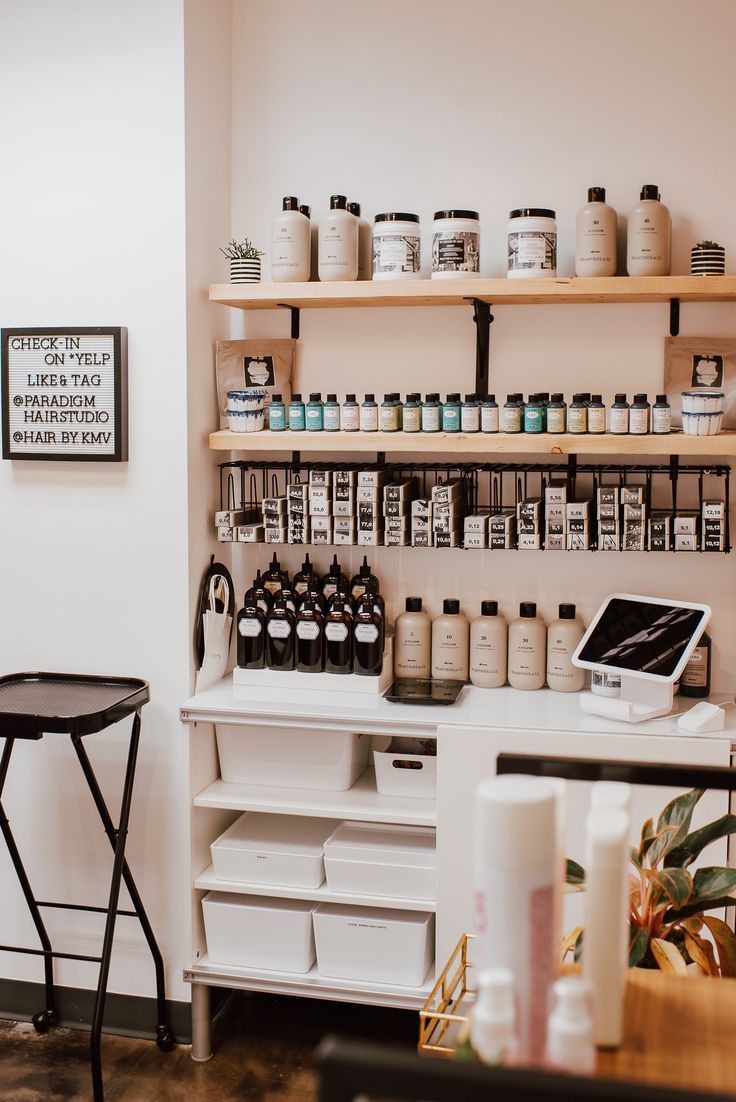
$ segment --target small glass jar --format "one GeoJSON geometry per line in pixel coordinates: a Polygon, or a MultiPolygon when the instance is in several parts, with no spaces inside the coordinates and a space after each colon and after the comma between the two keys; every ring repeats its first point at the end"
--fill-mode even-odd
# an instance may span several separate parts
{"type": "Polygon", "coordinates": [[[412,393],[407,395],[403,408],[403,431],[408,432],[421,432],[421,402],[419,393],[412,393]]]}
{"type": "Polygon", "coordinates": [[[588,408],[585,394],[578,393],[573,395],[573,400],[568,408],[567,417],[567,429],[568,433],[577,434],[582,434],[587,433],[588,427],[588,408]]]}
{"type": "Polygon", "coordinates": [[[626,394],[618,393],[615,398],[610,410],[610,433],[617,435],[629,434],[629,416],[630,408],[626,398],[626,394]]]}
{"type": "Polygon", "coordinates": [[[268,409],[268,426],[271,431],[284,431],[286,428],[286,408],[281,394],[273,393],[268,409]]]}
{"type": "Polygon", "coordinates": [[[360,431],[378,431],[378,406],[375,400],[375,395],[371,393],[367,393],[363,402],[360,408],[360,431]]]}
{"type": "Polygon", "coordinates": [[[342,431],[359,431],[360,427],[360,408],[356,400],[356,394],[347,394],[341,408],[340,415],[340,427],[342,431]]]}
{"type": "Polygon", "coordinates": [[[606,408],[602,400],[602,395],[597,394],[593,394],[588,405],[588,432],[594,434],[603,434],[606,430],[606,408]]]}
{"type": "Polygon", "coordinates": [[[669,434],[671,431],[671,408],[667,400],[667,395],[660,394],[656,396],[656,401],[651,410],[651,431],[655,434],[669,434]]]}
{"type": "Polygon", "coordinates": [[[388,432],[395,432],[399,430],[399,417],[397,404],[393,394],[386,394],[381,405],[379,422],[381,431],[388,432]]]}
{"type": "Polygon", "coordinates": [[[465,433],[475,433],[480,431],[480,407],[475,394],[466,394],[461,407],[461,431],[465,433]]]}
{"type": "Polygon", "coordinates": [[[418,215],[394,212],[388,212],[375,215],[372,238],[373,244],[372,262],[373,280],[419,279],[421,275],[421,245],[420,220],[418,215]]]}
{"type": "Polygon", "coordinates": [[[520,433],[522,430],[523,419],[522,414],[522,408],[519,402],[519,396],[516,394],[509,394],[503,407],[502,420],[502,428],[505,433],[520,433]]]}
{"type": "Polygon", "coordinates": [[[423,432],[439,432],[441,427],[441,409],[438,393],[428,393],[422,407],[421,423],[423,432]]]}
{"type": "Polygon", "coordinates": [[[495,399],[495,394],[489,394],[486,399],[482,402],[481,409],[481,431],[484,433],[499,433],[499,406],[495,399]]]}
{"type": "Polygon", "coordinates": [[[460,393],[451,393],[447,395],[442,407],[442,431],[447,432],[460,432],[461,408],[460,393]]]}
{"type": "Polygon", "coordinates": [[[325,431],[338,431],[340,428],[340,406],[337,400],[337,394],[328,394],[324,403],[323,416],[323,422],[325,431]]]}
{"type": "Polygon", "coordinates": [[[640,435],[647,434],[650,430],[650,407],[646,394],[639,393],[634,395],[634,399],[631,405],[629,413],[629,433],[640,435]]]}
{"type": "Polygon", "coordinates": [[[307,431],[322,431],[324,426],[323,415],[324,409],[320,393],[311,393],[305,410],[306,426],[307,431]]]}
{"type": "Polygon", "coordinates": [[[290,431],[302,431],[306,429],[305,414],[305,406],[300,393],[293,393],[290,401],[288,413],[288,426],[290,431]]]}
{"type": "Polygon", "coordinates": [[[555,278],[557,261],[557,228],[555,211],[544,208],[519,208],[510,212],[508,226],[507,274],[509,279],[542,278],[555,278]]]}
{"type": "Polygon", "coordinates": [[[455,279],[480,278],[480,224],[478,211],[449,209],[434,212],[432,246],[432,279],[455,279]]]}
{"type": "Polygon", "coordinates": [[[547,405],[546,431],[552,434],[564,434],[567,430],[567,407],[562,393],[553,393],[547,405]]]}

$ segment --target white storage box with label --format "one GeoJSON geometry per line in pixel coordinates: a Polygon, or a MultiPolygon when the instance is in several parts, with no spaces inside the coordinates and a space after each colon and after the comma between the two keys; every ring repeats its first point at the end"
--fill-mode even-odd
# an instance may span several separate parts
{"type": "Polygon", "coordinates": [[[324,861],[328,887],[332,891],[432,901],[436,895],[436,832],[434,828],[402,826],[395,826],[390,824],[345,822],[340,824],[324,844],[324,861]]]}
{"type": "Polygon", "coordinates": [[[243,815],[211,845],[213,871],[217,880],[239,882],[249,884],[267,884],[312,889],[318,889],[324,881],[323,845],[325,841],[339,824],[333,820],[252,812],[243,815]]]}
{"type": "Polygon", "coordinates": [[[421,752],[420,740],[405,738],[394,738],[387,750],[373,752],[375,767],[377,791],[383,795],[435,799],[437,786],[436,756],[421,752]]]}
{"type": "Polygon", "coordinates": [[[298,973],[308,973],[315,962],[315,947],[312,919],[315,903],[307,901],[231,895],[223,892],[209,892],[202,902],[208,957],[211,962],[239,968],[253,968],[298,973]]]}
{"type": "Polygon", "coordinates": [[[366,768],[370,736],[329,730],[320,731],[261,728],[254,726],[217,724],[216,733],[222,780],[231,783],[280,786],[333,791],[348,790],[366,768]]]}
{"type": "Polygon", "coordinates": [[[421,987],[434,958],[434,914],[425,912],[368,908],[322,903],[314,910],[314,927],[319,975],[326,977],[371,981],[410,987],[421,987]]]}

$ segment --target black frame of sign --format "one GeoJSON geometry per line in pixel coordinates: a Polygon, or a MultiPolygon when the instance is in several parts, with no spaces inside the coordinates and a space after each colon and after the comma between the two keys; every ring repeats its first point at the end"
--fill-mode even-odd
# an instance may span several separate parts
{"type": "Polygon", "coordinates": [[[76,327],[2,328],[0,364],[2,403],[2,458],[11,460],[90,462],[126,462],[128,458],[128,389],[127,328],[118,326],[76,327]],[[9,422],[9,406],[10,394],[8,344],[11,337],[52,336],[113,336],[113,401],[114,451],[106,455],[65,453],[37,453],[25,446],[23,450],[15,450],[10,439],[9,422]]]}

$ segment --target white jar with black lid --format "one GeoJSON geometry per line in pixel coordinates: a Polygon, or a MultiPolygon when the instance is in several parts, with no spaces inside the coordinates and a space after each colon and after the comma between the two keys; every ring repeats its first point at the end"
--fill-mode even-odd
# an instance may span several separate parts
{"type": "Polygon", "coordinates": [[[555,211],[544,208],[519,208],[510,212],[508,226],[508,278],[513,279],[538,278],[555,278],[557,259],[557,228],[555,211]]]}
{"type": "Polygon", "coordinates": [[[448,209],[435,212],[433,222],[431,279],[457,279],[480,278],[480,224],[478,212],[470,210],[448,209]]]}
{"type": "Polygon", "coordinates": [[[374,280],[413,279],[420,279],[421,254],[420,218],[417,214],[394,212],[386,212],[375,215],[373,229],[373,247],[372,268],[374,280]]]}

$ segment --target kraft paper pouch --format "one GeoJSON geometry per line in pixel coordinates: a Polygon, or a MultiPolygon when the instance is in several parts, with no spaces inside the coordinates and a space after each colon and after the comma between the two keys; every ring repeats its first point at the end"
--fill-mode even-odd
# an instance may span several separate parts
{"type": "Polygon", "coordinates": [[[218,341],[216,348],[216,371],[220,427],[224,429],[229,426],[226,412],[228,403],[227,392],[257,387],[266,389],[266,410],[273,393],[280,393],[287,406],[291,396],[291,383],[295,361],[296,339],[244,339],[218,341]]]}

